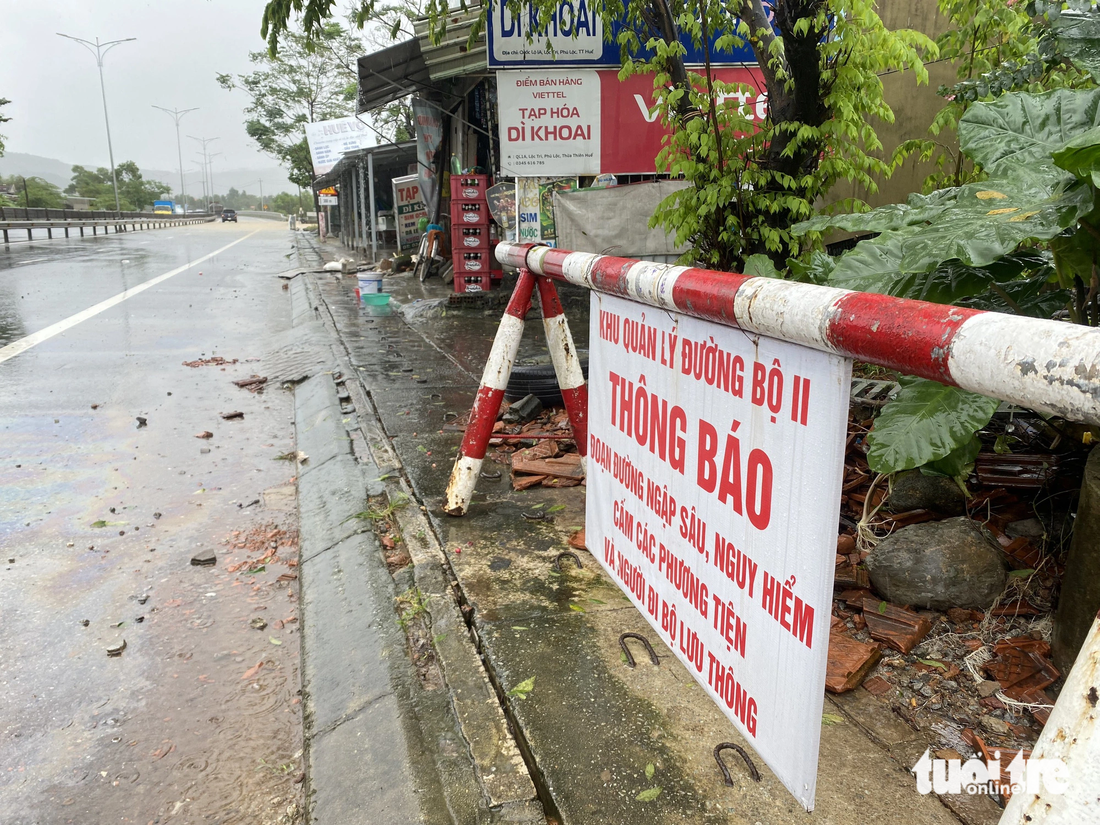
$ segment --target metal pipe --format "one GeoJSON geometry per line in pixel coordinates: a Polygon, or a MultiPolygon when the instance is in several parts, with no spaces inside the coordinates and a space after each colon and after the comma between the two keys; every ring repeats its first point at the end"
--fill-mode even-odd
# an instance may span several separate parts
{"type": "Polygon", "coordinates": [[[1015,316],[820,286],[522,244],[501,242],[495,251],[500,262],[609,294],[827,352],[843,355],[958,387],[1071,420],[1100,425],[1100,329],[1061,322],[1015,316]]]}
{"type": "Polygon", "coordinates": [[[353,164],[348,173],[353,205],[350,230],[353,238],[353,248],[358,252],[359,248],[366,246],[365,234],[361,235],[359,216],[364,205],[360,195],[360,191],[362,180],[362,174],[357,164],[353,164]]]}
{"type": "Polygon", "coordinates": [[[374,167],[373,162],[373,153],[369,153],[368,159],[369,196],[371,221],[371,240],[372,260],[377,260],[377,212],[375,194],[374,167]]]}
{"type": "MultiPolygon", "coordinates": [[[[364,164],[361,157],[357,162],[357,167],[359,171],[359,190],[360,200],[364,207],[361,212],[360,216],[361,226],[361,232],[364,239],[364,247],[368,233],[368,211],[365,205],[367,201],[366,196],[366,188],[364,164]]],[[[372,257],[372,263],[374,262],[372,257]]]]}

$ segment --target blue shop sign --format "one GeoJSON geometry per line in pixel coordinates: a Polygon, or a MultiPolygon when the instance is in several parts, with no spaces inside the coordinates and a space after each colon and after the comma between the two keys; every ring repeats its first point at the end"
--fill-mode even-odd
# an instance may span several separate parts
{"type": "MultiPolygon", "coordinates": [[[[620,65],[620,47],[616,41],[618,33],[629,26],[624,19],[614,23],[610,39],[605,39],[599,0],[560,0],[554,13],[541,25],[530,2],[525,5],[522,13],[516,17],[502,0],[491,0],[488,15],[488,65],[490,69],[550,67],[595,67],[620,65]],[[528,33],[532,29],[538,33],[528,42],[528,33]]],[[[711,65],[718,66],[755,65],[757,61],[751,48],[747,43],[731,52],[727,50],[720,52],[714,47],[714,36],[711,42],[711,65]]],[[[681,41],[686,49],[685,65],[700,66],[706,64],[704,51],[693,43],[689,37],[683,35],[681,41]]],[[[639,34],[639,42],[645,43],[651,36],[644,31],[639,34]]],[[[643,48],[638,55],[645,58],[651,53],[643,48]]]]}

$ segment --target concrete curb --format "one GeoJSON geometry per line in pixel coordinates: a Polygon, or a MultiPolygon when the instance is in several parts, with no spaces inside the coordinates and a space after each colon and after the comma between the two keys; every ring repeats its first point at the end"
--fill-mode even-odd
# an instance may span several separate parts
{"type": "MultiPolygon", "coordinates": [[[[310,455],[299,476],[302,523],[303,680],[309,687],[306,709],[311,822],[546,822],[533,784],[450,584],[445,557],[421,506],[394,509],[394,519],[414,562],[389,578],[375,534],[360,531],[362,522],[347,517],[366,508],[366,495],[386,494],[390,502],[415,501],[367,393],[345,362],[334,373],[347,390],[356,413],[342,413],[335,383],[326,375],[309,379],[297,387],[296,414],[300,449],[310,455]],[[394,618],[395,595],[415,589],[426,598],[432,643],[445,689],[424,689],[406,662],[405,638],[394,618]],[[374,785],[378,769],[389,775],[395,787],[411,781],[419,792],[415,798],[388,787],[373,810],[362,797],[369,787],[346,787],[360,771],[365,782],[374,785]],[[397,760],[393,725],[369,730],[378,708],[391,709],[411,758],[397,760]],[[339,764],[329,749],[356,744],[347,764],[339,764]],[[419,811],[420,818],[399,818],[393,805],[419,811]],[[362,671],[359,661],[376,661],[373,672],[362,671]],[[360,494],[348,498],[343,491],[357,484],[360,494]],[[307,511],[313,537],[307,543],[307,511]],[[363,737],[377,740],[380,754],[363,737]],[[344,805],[340,795],[359,800],[344,805]],[[355,820],[342,819],[355,810],[355,820]],[[334,769],[345,776],[328,776],[334,769]]],[[[293,314],[303,322],[328,321],[327,310],[305,278],[298,277],[292,297],[309,308],[293,314]]]]}
{"type": "MultiPolygon", "coordinates": [[[[427,823],[420,810],[426,783],[415,767],[399,701],[401,693],[390,670],[400,643],[392,619],[392,585],[386,593],[377,540],[352,517],[366,507],[367,488],[364,471],[351,452],[350,439],[342,424],[335,385],[329,374],[316,374],[295,389],[295,413],[298,449],[313,452],[298,472],[301,563],[299,568],[302,633],[302,676],[304,707],[308,821],[336,825],[356,822],[427,823]]],[[[292,292],[295,319],[305,324],[314,320],[313,308],[300,309],[307,292],[301,286],[292,292]]]]}

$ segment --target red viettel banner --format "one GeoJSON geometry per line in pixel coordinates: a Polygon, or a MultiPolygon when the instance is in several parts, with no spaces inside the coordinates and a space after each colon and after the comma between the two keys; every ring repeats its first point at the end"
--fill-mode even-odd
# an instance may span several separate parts
{"type": "Polygon", "coordinates": [[[851,362],[841,357],[594,292],[591,304],[586,526],[588,547],[711,699],[807,811],[814,805],[831,614],[836,534],[842,480],[851,362]]]}
{"type": "MultiPolygon", "coordinates": [[[[649,174],[656,171],[656,160],[667,132],[652,109],[655,105],[652,75],[636,75],[620,82],[617,70],[570,69],[497,72],[501,143],[501,173],[506,176],[558,176],[612,174],[649,174]]],[[[762,120],[767,113],[763,83],[757,69],[749,67],[715,69],[715,78],[724,82],[750,85],[753,90],[731,96],[749,118],[762,120]]]]}

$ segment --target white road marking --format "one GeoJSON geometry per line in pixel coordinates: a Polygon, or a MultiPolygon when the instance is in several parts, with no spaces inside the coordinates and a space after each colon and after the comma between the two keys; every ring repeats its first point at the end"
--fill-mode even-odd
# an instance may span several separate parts
{"type": "Polygon", "coordinates": [[[20,265],[32,263],[47,260],[46,256],[41,258],[31,259],[16,262],[16,265],[20,265]]]}
{"type": "Polygon", "coordinates": [[[217,250],[180,267],[139,284],[76,314],[5,346],[0,348],[0,364],[59,334],[174,276],[210,259],[254,235],[261,230],[255,230],[217,250]]]}

